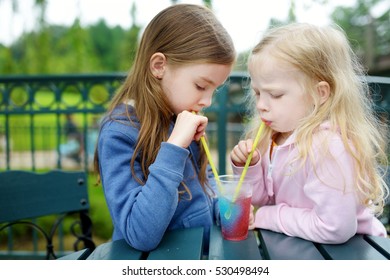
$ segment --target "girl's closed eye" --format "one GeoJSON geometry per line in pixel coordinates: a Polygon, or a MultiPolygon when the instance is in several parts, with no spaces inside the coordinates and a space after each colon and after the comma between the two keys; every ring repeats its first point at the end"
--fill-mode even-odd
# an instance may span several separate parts
{"type": "Polygon", "coordinates": [[[195,84],[196,88],[199,90],[204,91],[206,88],[199,85],[200,84],[195,84]]]}
{"type": "Polygon", "coordinates": [[[284,94],[278,94],[272,93],[274,94],[270,94],[271,97],[275,99],[281,98],[283,95],[284,94]]]}

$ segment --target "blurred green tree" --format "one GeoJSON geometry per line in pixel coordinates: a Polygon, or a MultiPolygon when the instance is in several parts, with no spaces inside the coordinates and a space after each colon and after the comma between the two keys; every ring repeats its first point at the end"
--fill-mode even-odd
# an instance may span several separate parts
{"type": "MultiPolygon", "coordinates": [[[[123,71],[127,70],[132,65],[137,47],[139,34],[141,27],[136,24],[136,8],[134,4],[130,12],[130,19],[133,23],[128,32],[119,26],[109,27],[103,19],[95,24],[85,27],[81,26],[79,18],[76,18],[73,24],[69,27],[47,24],[45,19],[47,0],[35,0],[34,4],[39,13],[36,23],[36,27],[32,31],[23,33],[17,40],[8,47],[0,45],[0,74],[44,74],[114,72],[123,71]]],[[[13,12],[18,13],[18,4],[20,0],[12,0],[14,4],[13,12]]]]}
{"type": "Polygon", "coordinates": [[[140,35],[141,27],[137,23],[137,17],[136,19],[137,11],[136,6],[134,2],[130,11],[130,16],[132,23],[130,28],[125,34],[125,40],[122,42],[120,52],[120,59],[118,59],[119,64],[118,68],[122,71],[127,71],[132,65],[135,59],[135,55],[138,47],[139,33],[140,35]]]}
{"type": "Polygon", "coordinates": [[[390,43],[390,5],[388,5],[388,0],[357,0],[355,5],[351,7],[346,7],[340,6],[335,9],[331,16],[334,22],[343,28],[348,36],[355,50],[370,73],[377,73],[387,69],[388,73],[390,73],[390,62],[386,64],[382,63],[385,57],[390,57],[390,51],[389,47],[390,43]]]}
{"type": "Polygon", "coordinates": [[[97,68],[104,71],[118,71],[120,67],[119,66],[121,63],[121,46],[124,40],[126,40],[125,35],[125,30],[118,26],[112,28],[108,27],[104,20],[101,20],[95,25],[90,26],[87,30],[89,34],[91,42],[92,51],[94,58],[99,64],[97,68]]]}

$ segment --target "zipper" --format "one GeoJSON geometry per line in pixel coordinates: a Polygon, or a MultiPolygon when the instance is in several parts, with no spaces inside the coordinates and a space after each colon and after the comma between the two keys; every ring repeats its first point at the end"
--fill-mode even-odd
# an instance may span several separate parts
{"type": "Polygon", "coordinates": [[[273,147],[273,154],[271,156],[270,163],[268,167],[268,171],[267,178],[271,178],[273,169],[273,164],[276,159],[276,157],[278,153],[278,147],[273,147]]]}

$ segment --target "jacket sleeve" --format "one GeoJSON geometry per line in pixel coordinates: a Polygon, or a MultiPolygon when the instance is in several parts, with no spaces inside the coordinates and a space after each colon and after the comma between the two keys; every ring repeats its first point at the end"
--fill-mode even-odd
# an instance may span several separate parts
{"type": "Polygon", "coordinates": [[[279,232],[283,232],[287,235],[300,237],[309,240],[322,243],[342,243],[346,241],[356,233],[357,229],[357,214],[358,200],[354,185],[353,159],[346,151],[341,140],[332,140],[329,144],[329,154],[317,159],[321,152],[318,150],[316,162],[313,164],[317,167],[315,169],[311,163],[306,164],[307,179],[303,187],[305,195],[310,203],[305,207],[296,202],[285,202],[275,205],[262,207],[256,212],[255,219],[255,223],[256,227],[268,229],[279,232]]]}
{"type": "MultiPolygon", "coordinates": [[[[144,186],[140,185],[131,173],[130,161],[134,154],[135,140],[128,133],[118,130],[107,128],[102,130],[99,139],[98,147],[101,177],[107,203],[116,230],[120,232],[129,244],[135,248],[144,251],[149,251],[155,248],[160,242],[175,212],[178,202],[178,188],[183,177],[185,162],[189,154],[188,150],[163,142],[154,163],[149,168],[150,174],[144,186]]],[[[143,179],[140,163],[136,159],[135,166],[136,174],[143,179]]]]}

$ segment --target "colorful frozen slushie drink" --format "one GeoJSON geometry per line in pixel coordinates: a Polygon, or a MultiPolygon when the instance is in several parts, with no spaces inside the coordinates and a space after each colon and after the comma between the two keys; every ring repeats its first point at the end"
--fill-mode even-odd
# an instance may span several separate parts
{"type": "Polygon", "coordinates": [[[234,241],[238,241],[246,239],[248,234],[249,221],[249,217],[252,193],[252,189],[253,187],[249,180],[244,180],[238,193],[236,192],[240,176],[232,175],[219,176],[222,187],[222,193],[219,193],[219,197],[218,201],[220,212],[222,234],[225,239],[234,241]]]}

